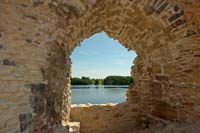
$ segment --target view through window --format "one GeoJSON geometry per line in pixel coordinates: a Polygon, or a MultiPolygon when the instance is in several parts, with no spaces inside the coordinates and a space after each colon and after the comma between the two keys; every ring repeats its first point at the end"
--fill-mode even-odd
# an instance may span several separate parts
{"type": "Polygon", "coordinates": [[[134,82],[131,76],[131,66],[133,65],[133,61],[137,54],[133,51],[129,51],[122,45],[118,41],[111,38],[104,32],[100,32],[102,33],[98,33],[83,41],[80,46],[75,49],[71,56],[72,62],[72,77],[71,81],[72,87],[72,104],[83,104],[90,103],[94,104],[111,103],[116,103],[125,102],[126,98],[125,94],[128,88],[128,85],[134,82]]]}

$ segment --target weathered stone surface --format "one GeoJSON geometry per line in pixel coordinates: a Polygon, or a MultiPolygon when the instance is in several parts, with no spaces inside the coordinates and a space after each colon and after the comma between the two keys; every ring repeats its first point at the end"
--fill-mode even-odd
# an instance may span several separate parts
{"type": "Polygon", "coordinates": [[[136,118],[138,115],[138,105],[130,104],[115,104],[109,103],[111,104],[107,104],[89,105],[91,104],[85,105],[72,105],[71,110],[71,121],[79,121],[80,123],[80,132],[83,133],[94,132],[98,133],[109,132],[119,133],[123,132],[130,133],[134,130],[134,126],[136,122],[136,118]]]}
{"type": "MultiPolygon", "coordinates": [[[[134,62],[131,73],[135,80],[135,85],[131,85],[127,93],[127,100],[126,105],[131,106],[137,105],[133,112],[136,110],[139,118],[142,116],[142,127],[150,127],[148,123],[152,123],[151,127],[155,126],[154,120],[161,119],[164,121],[170,121],[167,125],[165,130],[159,127],[158,131],[168,131],[172,129],[177,132],[182,131],[192,131],[191,125],[197,125],[200,121],[199,107],[200,103],[200,21],[200,4],[199,0],[186,1],[178,0],[155,0],[151,1],[147,0],[50,0],[14,0],[16,1],[2,0],[0,6],[0,48],[0,132],[20,132],[21,128],[25,131],[44,132],[50,132],[57,129],[62,129],[61,124],[66,127],[70,119],[70,98],[71,94],[70,89],[71,62],[69,57],[74,48],[79,46],[80,42],[98,32],[105,31],[109,36],[119,40],[125,47],[131,50],[135,50],[138,56],[134,62]],[[31,114],[31,119],[27,117],[21,121],[19,120],[21,114],[31,114]],[[178,121],[175,124],[171,121],[178,121]],[[177,129],[181,126],[181,130],[177,129]]],[[[126,122],[123,116],[135,114],[128,110],[126,112],[121,109],[123,113],[116,113],[115,116],[105,116],[108,122],[113,117],[121,120],[120,123],[127,123],[127,129],[131,129],[136,125],[126,122]]],[[[124,126],[116,128],[114,124],[107,123],[102,130],[107,131],[114,129],[123,130],[124,126]],[[111,129],[105,128],[107,126],[112,127],[111,129]]],[[[99,113],[106,108],[111,112],[120,107],[117,105],[112,107],[100,107],[99,113]]],[[[80,131],[90,130],[88,124],[87,128],[81,127],[80,131]]],[[[133,117],[131,121],[139,121],[133,117]]],[[[95,128],[101,129],[97,123],[95,128]]],[[[83,119],[91,118],[90,115],[83,119]]],[[[96,110],[94,106],[90,108],[96,110]]],[[[91,125],[95,125],[90,120],[91,125]]],[[[116,122],[116,126],[121,125],[116,122]]],[[[199,131],[197,128],[194,132],[199,131]]]]}
{"type": "Polygon", "coordinates": [[[32,114],[30,113],[26,114],[20,114],[19,118],[20,122],[20,130],[21,132],[25,132],[26,128],[27,129],[30,124],[31,126],[32,120],[32,114]]]}
{"type": "Polygon", "coordinates": [[[80,122],[69,122],[68,125],[68,129],[70,130],[67,130],[71,133],[79,133],[80,131],[80,122]]]}

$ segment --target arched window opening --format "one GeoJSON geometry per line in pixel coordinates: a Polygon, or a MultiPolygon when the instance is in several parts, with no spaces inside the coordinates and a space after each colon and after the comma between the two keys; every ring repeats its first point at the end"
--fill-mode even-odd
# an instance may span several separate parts
{"type": "Polygon", "coordinates": [[[125,94],[127,90],[129,85],[134,82],[134,80],[131,74],[131,68],[133,64],[133,61],[137,54],[133,51],[129,51],[122,45],[118,41],[111,38],[104,32],[100,32],[102,33],[97,33],[82,42],[81,45],[74,50],[71,56],[72,62],[72,76],[71,80],[72,100],[72,104],[85,104],[89,103],[93,104],[114,103],[118,103],[125,102],[126,98],[125,94]]]}

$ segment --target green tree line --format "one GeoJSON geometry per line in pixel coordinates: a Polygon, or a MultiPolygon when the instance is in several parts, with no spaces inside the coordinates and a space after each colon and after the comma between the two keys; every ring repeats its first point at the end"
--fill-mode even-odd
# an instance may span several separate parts
{"type": "Polygon", "coordinates": [[[80,77],[82,78],[75,77],[71,79],[71,84],[74,85],[128,85],[132,83],[134,83],[133,78],[130,76],[108,76],[104,79],[91,79],[88,77],[80,77]]]}

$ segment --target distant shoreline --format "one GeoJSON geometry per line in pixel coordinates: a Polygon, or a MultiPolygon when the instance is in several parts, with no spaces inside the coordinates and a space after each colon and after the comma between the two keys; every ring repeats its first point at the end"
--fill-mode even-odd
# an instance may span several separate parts
{"type": "Polygon", "coordinates": [[[71,85],[71,89],[77,89],[84,88],[82,89],[95,88],[128,88],[129,85],[71,85]]]}
{"type": "Polygon", "coordinates": [[[92,79],[89,77],[83,77],[79,78],[77,77],[71,78],[71,85],[112,85],[110,86],[115,85],[128,85],[134,83],[134,81],[132,77],[130,76],[107,76],[106,78],[102,79],[92,79]]]}

